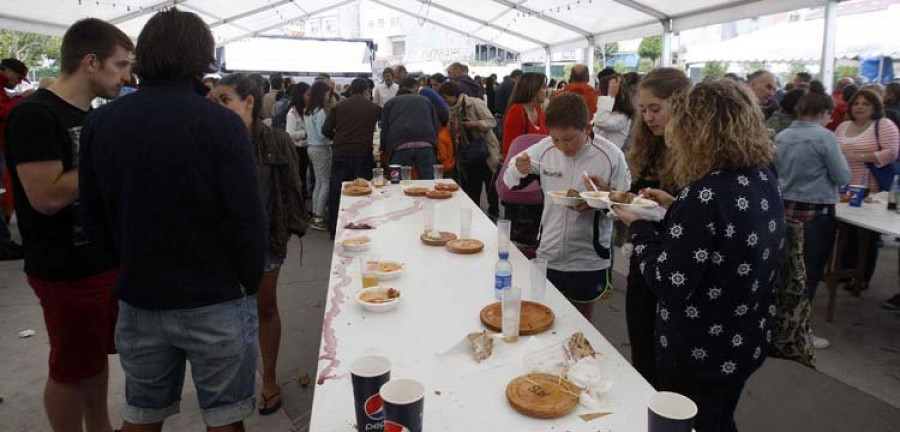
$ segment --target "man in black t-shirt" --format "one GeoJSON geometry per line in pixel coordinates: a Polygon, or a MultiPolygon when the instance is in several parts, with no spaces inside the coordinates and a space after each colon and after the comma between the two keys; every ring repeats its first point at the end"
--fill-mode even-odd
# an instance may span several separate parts
{"type": "Polygon", "coordinates": [[[61,73],[58,81],[47,89],[41,89],[17,105],[10,114],[5,128],[6,162],[12,178],[16,206],[25,255],[25,269],[29,283],[40,299],[51,345],[49,378],[45,390],[46,412],[55,431],[88,430],[111,430],[107,407],[108,354],[116,352],[113,337],[118,310],[112,292],[117,275],[116,263],[111,251],[89,240],[79,219],[77,158],[81,127],[95,97],[114,98],[130,76],[130,53],[134,46],[124,33],[110,24],[96,19],[86,19],[73,24],[63,37],[61,48],[61,73]]]}

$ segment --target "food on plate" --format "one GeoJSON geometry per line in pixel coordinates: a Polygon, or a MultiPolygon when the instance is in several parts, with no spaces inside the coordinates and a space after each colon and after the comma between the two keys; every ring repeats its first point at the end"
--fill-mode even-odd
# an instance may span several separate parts
{"type": "Polygon", "coordinates": [[[362,178],[358,178],[354,180],[348,185],[364,187],[368,187],[369,185],[368,181],[362,178]]]}
{"type": "Polygon", "coordinates": [[[476,332],[470,333],[467,337],[471,344],[474,350],[475,359],[478,363],[490,357],[492,353],[493,343],[493,339],[487,331],[483,331],[481,332],[476,332]]]}
{"type": "Polygon", "coordinates": [[[452,197],[452,193],[450,191],[442,190],[435,190],[431,191],[428,191],[426,194],[427,197],[433,199],[446,199],[452,197]]]}
{"type": "Polygon", "coordinates": [[[377,267],[379,272],[386,273],[398,271],[403,269],[403,264],[398,263],[394,262],[379,262],[377,267]]]}
{"type": "Polygon", "coordinates": [[[361,246],[370,243],[371,239],[367,236],[358,236],[354,237],[344,238],[340,243],[344,246],[348,246],[352,247],[357,246],[361,246]]]}
{"type": "Polygon", "coordinates": [[[362,294],[360,294],[359,299],[364,302],[371,303],[383,303],[395,300],[400,297],[400,291],[393,288],[391,288],[385,291],[381,290],[364,290],[362,294]]]}
{"type": "Polygon", "coordinates": [[[581,332],[576,332],[571,336],[566,345],[569,356],[577,362],[579,360],[586,357],[593,357],[596,353],[589,342],[581,332]]]}
{"type": "Polygon", "coordinates": [[[609,200],[615,203],[624,204],[633,204],[638,195],[628,192],[616,191],[612,191],[609,195],[609,200]]]}
{"type": "Polygon", "coordinates": [[[408,187],[404,189],[404,193],[407,195],[412,196],[424,196],[428,193],[428,189],[424,187],[408,187]]]}
{"type": "Polygon", "coordinates": [[[434,189],[438,191],[442,191],[455,192],[459,190],[459,186],[455,183],[443,182],[435,182],[434,189]]]}
{"type": "Polygon", "coordinates": [[[345,229],[358,230],[369,230],[374,229],[374,227],[367,223],[361,223],[357,224],[357,223],[350,222],[344,226],[345,229]]]}
{"type": "Polygon", "coordinates": [[[372,190],[369,186],[348,185],[343,188],[343,194],[350,196],[357,196],[366,195],[371,194],[372,190]]]}
{"type": "Polygon", "coordinates": [[[575,198],[579,198],[581,197],[579,191],[578,191],[574,189],[569,189],[566,193],[565,197],[575,198]]]}

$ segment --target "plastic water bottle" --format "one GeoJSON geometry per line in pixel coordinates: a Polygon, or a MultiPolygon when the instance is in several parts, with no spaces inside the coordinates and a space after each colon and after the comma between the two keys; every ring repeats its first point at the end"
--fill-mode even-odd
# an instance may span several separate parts
{"type": "Polygon", "coordinates": [[[896,175],[894,178],[891,189],[889,195],[888,210],[894,210],[900,213],[900,208],[898,208],[898,204],[900,204],[900,175],[896,175]]]}
{"type": "Polygon", "coordinates": [[[499,259],[495,265],[494,292],[495,299],[503,301],[503,291],[511,287],[512,285],[512,266],[509,260],[509,256],[508,252],[501,252],[499,255],[499,259]]]}

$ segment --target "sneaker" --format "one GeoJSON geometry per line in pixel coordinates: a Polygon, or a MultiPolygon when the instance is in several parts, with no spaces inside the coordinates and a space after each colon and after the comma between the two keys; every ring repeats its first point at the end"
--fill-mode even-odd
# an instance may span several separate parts
{"type": "Polygon", "coordinates": [[[897,294],[882,303],[883,308],[890,310],[895,310],[900,311],[900,294],[897,294]]]}
{"type": "Polygon", "coordinates": [[[312,222],[309,224],[310,228],[319,231],[328,231],[328,227],[326,223],[325,222],[324,218],[314,218],[312,222]]]}
{"type": "Polygon", "coordinates": [[[824,338],[823,338],[813,335],[812,338],[812,343],[814,348],[817,349],[826,349],[830,347],[830,341],[824,338]]]}

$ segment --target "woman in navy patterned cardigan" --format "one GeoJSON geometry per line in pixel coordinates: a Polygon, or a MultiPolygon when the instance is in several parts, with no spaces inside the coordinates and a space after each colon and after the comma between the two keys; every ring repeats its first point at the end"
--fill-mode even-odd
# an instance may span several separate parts
{"type": "Polygon", "coordinates": [[[691,398],[700,408],[694,424],[697,432],[736,431],[733,415],[746,380],[763,362],[767,354],[776,309],[773,284],[785,231],[784,210],[776,176],[766,167],[773,161],[774,149],[768,137],[763,116],[750,93],[740,85],[727,80],[702,83],[672,101],[673,118],[667,126],[666,139],[674,165],[675,180],[681,191],[676,198],[656,189],[645,192],[669,210],[660,229],[620,207],[614,209],[622,221],[629,226],[641,274],[659,299],[655,330],[658,389],[678,392],[691,398]]]}

